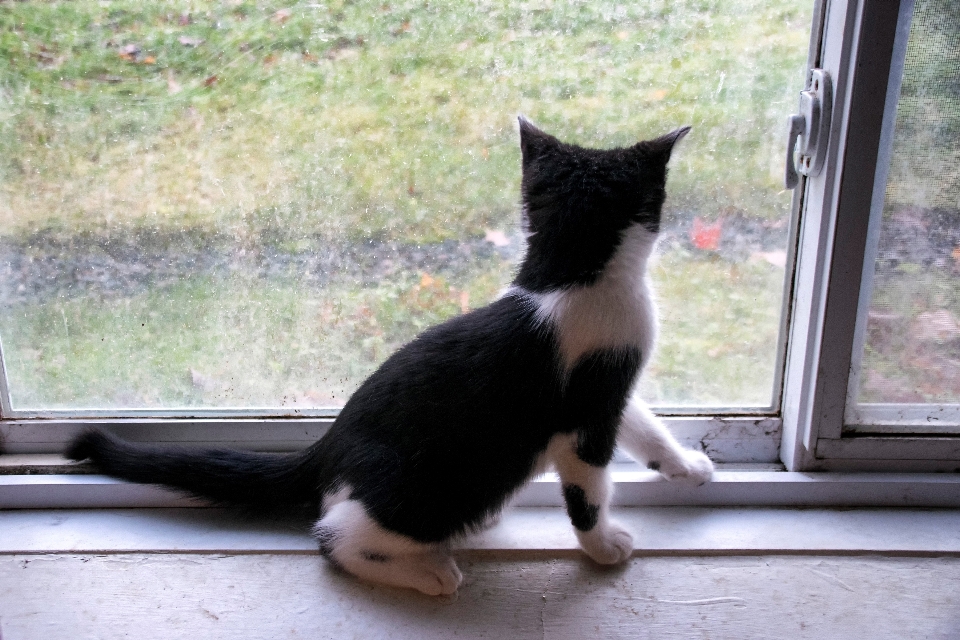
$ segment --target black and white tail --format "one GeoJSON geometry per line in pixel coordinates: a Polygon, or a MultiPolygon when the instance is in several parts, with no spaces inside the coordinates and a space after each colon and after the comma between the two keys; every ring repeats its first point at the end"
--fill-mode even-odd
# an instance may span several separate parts
{"type": "Polygon", "coordinates": [[[316,445],[301,452],[282,454],[220,449],[194,449],[183,447],[132,444],[100,430],[90,430],[75,438],[66,451],[66,457],[76,461],[88,459],[102,472],[111,476],[139,483],[158,484],[178,489],[194,496],[208,499],[218,504],[268,510],[287,505],[318,506],[321,492],[316,445]]]}

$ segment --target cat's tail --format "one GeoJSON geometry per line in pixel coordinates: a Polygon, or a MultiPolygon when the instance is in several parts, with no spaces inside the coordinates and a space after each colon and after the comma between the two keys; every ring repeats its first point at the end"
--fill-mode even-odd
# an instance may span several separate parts
{"type": "Polygon", "coordinates": [[[178,489],[190,495],[208,499],[218,504],[238,506],[255,510],[271,510],[288,505],[308,507],[318,505],[323,490],[316,445],[300,452],[284,454],[218,449],[195,449],[183,447],[132,444],[100,430],[89,430],[82,433],[71,442],[65,454],[67,458],[77,461],[89,459],[99,471],[114,477],[140,483],[158,484],[178,489]]]}

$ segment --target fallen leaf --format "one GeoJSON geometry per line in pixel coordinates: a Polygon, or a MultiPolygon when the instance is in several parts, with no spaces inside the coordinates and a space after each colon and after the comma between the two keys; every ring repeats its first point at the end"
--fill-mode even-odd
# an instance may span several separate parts
{"type": "Polygon", "coordinates": [[[180,36],[177,41],[182,45],[188,47],[196,47],[204,43],[206,41],[203,39],[191,36],[180,36]]]}
{"type": "Polygon", "coordinates": [[[665,98],[669,94],[668,90],[662,89],[653,90],[649,95],[654,101],[659,101],[665,98]]]}
{"type": "Polygon", "coordinates": [[[146,56],[141,62],[141,64],[155,64],[157,59],[153,56],[146,56]]]}
{"type": "Polygon", "coordinates": [[[960,327],[952,313],[945,309],[921,313],[915,319],[911,328],[913,337],[923,342],[945,342],[960,337],[960,327]]]}
{"type": "Polygon", "coordinates": [[[311,54],[305,51],[302,55],[304,62],[315,63],[319,61],[319,58],[315,55],[311,54]]]}
{"type": "Polygon", "coordinates": [[[133,43],[122,46],[118,51],[119,57],[130,62],[136,62],[141,50],[140,45],[133,43]]]}
{"type": "Polygon", "coordinates": [[[626,40],[629,36],[628,32],[624,31],[620,31],[615,34],[617,39],[622,40],[626,40]]]}
{"type": "Polygon", "coordinates": [[[222,386],[220,382],[216,379],[191,368],[189,371],[191,378],[191,382],[193,386],[203,391],[210,392],[215,390],[222,386]]]}
{"type": "Polygon", "coordinates": [[[210,87],[214,85],[218,80],[218,76],[214,75],[205,79],[203,83],[205,87],[210,87]]]}
{"type": "Polygon", "coordinates": [[[714,251],[718,249],[719,242],[722,230],[722,226],[723,222],[722,218],[711,224],[705,224],[699,217],[695,217],[693,221],[693,225],[690,232],[690,238],[693,245],[697,248],[703,250],[714,251]]]}
{"type": "Polygon", "coordinates": [[[427,273],[423,273],[421,276],[420,286],[423,288],[427,288],[431,286],[435,281],[435,280],[431,275],[427,273]]]}
{"type": "Polygon", "coordinates": [[[292,10],[288,8],[276,10],[271,19],[275,22],[281,24],[285,22],[290,18],[292,14],[292,10]]]}
{"type": "Polygon", "coordinates": [[[185,13],[180,15],[178,22],[179,26],[186,26],[192,23],[192,19],[190,13],[185,13]]]}
{"type": "Polygon", "coordinates": [[[172,95],[173,94],[179,93],[182,89],[181,85],[177,82],[171,69],[167,71],[166,78],[168,88],[168,92],[172,95]]]}
{"type": "Polygon", "coordinates": [[[481,155],[484,159],[488,159],[489,157],[489,148],[485,147],[481,149],[481,155]]]}
{"type": "Polygon", "coordinates": [[[750,256],[760,260],[765,261],[772,265],[780,268],[784,268],[786,264],[786,252],[782,251],[771,251],[769,252],[755,252],[750,256]]]}
{"type": "Polygon", "coordinates": [[[491,243],[497,247],[504,247],[510,245],[511,243],[510,239],[506,236],[504,232],[499,230],[486,230],[484,240],[491,243]]]}

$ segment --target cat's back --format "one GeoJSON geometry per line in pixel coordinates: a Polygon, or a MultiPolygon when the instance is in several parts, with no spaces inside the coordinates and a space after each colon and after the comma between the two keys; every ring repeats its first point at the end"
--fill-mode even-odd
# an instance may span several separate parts
{"type": "Polygon", "coordinates": [[[392,355],[354,394],[343,411],[348,419],[352,410],[385,412],[401,411],[420,416],[425,411],[460,413],[469,407],[473,411],[487,411],[480,407],[498,403],[501,407],[515,399],[532,400],[556,382],[558,367],[555,334],[539,320],[535,306],[522,296],[508,294],[488,305],[430,328],[392,355]]]}
{"type": "Polygon", "coordinates": [[[398,454],[402,460],[410,455],[427,456],[468,455],[509,438],[515,447],[532,451],[543,446],[549,436],[550,412],[556,410],[562,390],[559,361],[553,333],[538,321],[535,307],[524,297],[508,294],[488,305],[430,328],[389,357],[350,397],[331,429],[330,445],[352,458],[342,447],[361,449],[375,446],[398,454]]]}

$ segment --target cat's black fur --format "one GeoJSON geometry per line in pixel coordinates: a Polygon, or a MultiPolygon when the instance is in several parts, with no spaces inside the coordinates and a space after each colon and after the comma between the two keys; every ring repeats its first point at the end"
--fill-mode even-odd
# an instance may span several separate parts
{"type": "MultiPolygon", "coordinates": [[[[248,506],[311,505],[322,516],[324,498],[345,486],[380,526],[423,543],[440,543],[485,523],[532,474],[539,458],[556,434],[576,434],[576,454],[586,464],[600,468],[609,462],[615,449],[619,421],[644,356],[636,346],[591,352],[574,363],[562,363],[555,330],[543,322],[529,296],[507,294],[491,304],[431,328],[392,355],[353,394],[323,439],[299,454],[277,454],[133,445],[100,431],[85,432],[70,445],[66,456],[75,460],[90,459],[103,473],[138,482],[162,484],[222,503],[248,506]]],[[[513,284],[516,291],[547,293],[593,284],[616,252],[625,230],[636,223],[655,233],[659,227],[667,164],[673,144],[687,129],[627,148],[603,151],[562,143],[520,118],[523,165],[522,194],[529,249],[513,284]]],[[[594,525],[598,506],[588,502],[582,488],[570,484],[564,489],[571,517],[577,529],[594,525]]],[[[322,521],[315,532],[329,552],[335,532],[325,531],[322,521]]],[[[386,562],[389,557],[374,550],[367,552],[369,561],[386,562]]]]}

